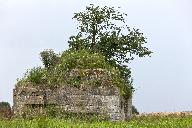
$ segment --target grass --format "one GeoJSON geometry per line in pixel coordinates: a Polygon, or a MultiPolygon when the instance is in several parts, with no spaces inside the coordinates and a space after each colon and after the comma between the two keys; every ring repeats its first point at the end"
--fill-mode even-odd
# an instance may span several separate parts
{"type": "Polygon", "coordinates": [[[18,119],[8,120],[1,120],[0,123],[0,128],[192,128],[192,115],[184,115],[186,116],[180,115],[168,115],[164,116],[158,115],[152,116],[145,116],[135,117],[129,121],[119,121],[115,122],[107,121],[95,121],[91,122],[87,121],[71,120],[54,119],[44,118],[39,118],[31,120],[18,119]]]}

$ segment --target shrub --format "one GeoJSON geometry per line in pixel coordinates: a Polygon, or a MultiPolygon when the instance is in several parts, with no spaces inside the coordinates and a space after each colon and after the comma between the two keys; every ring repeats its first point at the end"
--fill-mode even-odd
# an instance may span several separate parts
{"type": "Polygon", "coordinates": [[[65,66],[67,67],[61,67],[64,68],[66,70],[77,68],[78,69],[96,69],[98,68],[107,69],[111,68],[109,63],[107,63],[106,59],[105,61],[105,57],[98,53],[92,53],[86,50],[82,50],[74,52],[72,51],[67,51],[62,54],[61,59],[61,65],[65,66]]]}
{"type": "Polygon", "coordinates": [[[53,50],[49,49],[45,50],[40,53],[41,59],[43,63],[43,65],[46,67],[44,68],[50,69],[54,67],[59,61],[59,56],[56,54],[55,54],[53,50]]]}
{"type": "Polygon", "coordinates": [[[106,71],[105,76],[106,77],[100,78],[96,76],[91,79],[89,79],[89,83],[86,85],[99,86],[105,81],[110,82],[106,84],[109,85],[114,85],[120,88],[121,92],[122,95],[129,98],[132,94],[132,88],[131,84],[126,81],[125,80],[122,76],[120,71],[118,67],[113,66],[106,60],[104,56],[98,53],[93,53],[90,51],[85,50],[73,51],[67,50],[69,51],[64,51],[59,58],[58,64],[52,65],[54,67],[47,69],[49,68],[36,67],[28,71],[22,79],[18,81],[18,85],[27,85],[27,83],[30,83],[35,86],[36,85],[48,85],[52,87],[63,85],[68,85],[78,87],[82,84],[82,82],[86,81],[85,78],[87,74],[86,71],[88,68],[89,70],[100,69],[106,71]],[[74,70],[75,69],[79,70],[78,71],[75,75],[70,75],[70,72],[74,70]]]}
{"type": "Polygon", "coordinates": [[[5,118],[10,119],[12,116],[12,112],[10,104],[7,102],[0,102],[0,118],[5,118]]]}
{"type": "Polygon", "coordinates": [[[138,115],[139,113],[136,107],[134,106],[132,106],[132,113],[138,115]]]}

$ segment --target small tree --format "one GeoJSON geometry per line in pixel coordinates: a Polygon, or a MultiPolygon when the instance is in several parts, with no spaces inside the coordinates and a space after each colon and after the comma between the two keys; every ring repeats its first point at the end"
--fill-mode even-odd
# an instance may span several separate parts
{"type": "Polygon", "coordinates": [[[143,57],[152,53],[148,48],[143,45],[146,43],[146,39],[143,35],[143,33],[139,32],[139,29],[130,29],[125,23],[125,17],[128,15],[124,13],[121,13],[117,10],[114,9],[114,7],[108,7],[106,6],[102,8],[98,7],[100,6],[95,6],[91,4],[90,6],[86,7],[86,11],[77,13],[76,12],[73,18],[74,19],[75,19],[79,22],[79,26],[78,27],[79,33],[75,36],[71,36],[70,39],[69,43],[69,47],[74,50],[84,49],[88,49],[93,51],[102,53],[108,60],[114,60],[120,64],[126,63],[130,62],[128,61],[134,59],[133,55],[138,55],[139,57],[143,57]]]}
{"type": "Polygon", "coordinates": [[[132,113],[138,115],[139,113],[139,112],[135,106],[132,106],[132,113]]]}
{"type": "Polygon", "coordinates": [[[121,75],[128,84],[132,84],[132,80],[130,80],[131,76],[131,72],[127,65],[125,65],[131,61],[129,60],[133,60],[135,56],[143,57],[148,56],[152,53],[148,48],[143,45],[147,43],[146,39],[143,35],[143,33],[139,32],[139,29],[132,29],[125,24],[125,17],[128,15],[124,13],[121,13],[117,10],[114,9],[114,7],[110,7],[104,6],[106,7],[101,8],[98,6],[91,5],[85,8],[87,9],[83,12],[75,13],[73,19],[75,19],[79,22],[79,26],[78,27],[79,33],[75,36],[71,36],[69,42],[69,46],[71,50],[76,50],[85,49],[90,50],[93,52],[98,52],[105,56],[106,60],[110,62],[112,66],[119,68],[121,72],[121,75]]]}
{"type": "Polygon", "coordinates": [[[7,102],[0,102],[0,118],[11,118],[12,117],[12,113],[10,104],[7,102]]]}
{"type": "Polygon", "coordinates": [[[42,64],[46,67],[44,68],[50,69],[56,65],[58,63],[59,59],[58,55],[54,53],[54,51],[50,49],[46,50],[44,50],[44,51],[40,53],[42,62],[44,63],[42,64]]]}
{"type": "Polygon", "coordinates": [[[10,108],[11,108],[9,103],[7,102],[0,102],[0,108],[5,108],[3,107],[10,108]]]}

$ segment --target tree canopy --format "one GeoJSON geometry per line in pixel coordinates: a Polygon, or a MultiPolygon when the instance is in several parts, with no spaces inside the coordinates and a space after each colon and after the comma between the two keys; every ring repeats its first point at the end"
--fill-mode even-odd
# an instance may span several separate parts
{"type": "Polygon", "coordinates": [[[147,43],[146,38],[139,30],[140,29],[131,28],[126,24],[126,20],[127,14],[120,12],[113,7],[106,7],[108,6],[103,7],[95,6],[92,4],[89,6],[87,6],[85,11],[81,12],[75,13],[73,19],[77,20],[79,24],[77,28],[79,32],[75,36],[71,36],[69,42],[69,46],[71,50],[76,50],[86,49],[91,51],[100,53],[105,56],[105,59],[110,62],[110,64],[116,67],[121,71],[121,75],[127,83],[131,84],[131,73],[130,69],[127,64],[137,56],[140,57],[150,56],[152,52],[144,45],[147,43]]]}
{"type": "Polygon", "coordinates": [[[6,118],[11,118],[12,114],[11,107],[9,103],[7,102],[3,102],[5,101],[1,102],[0,103],[0,119],[3,118],[3,119],[6,118]]]}
{"type": "Polygon", "coordinates": [[[146,47],[143,45],[148,42],[146,42],[146,37],[143,36],[143,33],[139,32],[139,29],[132,29],[126,25],[126,21],[125,16],[126,18],[127,14],[119,12],[119,11],[114,9],[114,7],[108,7],[106,6],[102,8],[98,7],[100,6],[95,6],[91,4],[90,6],[87,6],[85,11],[77,13],[75,13],[73,19],[76,19],[79,23],[78,29],[79,31],[77,35],[73,36],[71,36],[69,42],[69,46],[72,50],[87,49],[91,50],[94,52],[99,52],[105,56],[107,60],[115,60],[118,64],[128,63],[129,61],[134,59],[134,55],[141,57],[147,56],[151,54],[152,52],[146,47]]]}
{"type": "Polygon", "coordinates": [[[44,68],[51,69],[53,67],[57,64],[59,60],[59,56],[57,54],[56,55],[52,49],[48,49],[46,50],[45,50],[40,53],[41,58],[41,62],[42,61],[44,66],[46,67],[44,68]]]}
{"type": "Polygon", "coordinates": [[[7,102],[2,101],[1,103],[0,101],[0,108],[5,108],[3,107],[7,108],[11,108],[9,103],[7,102]]]}

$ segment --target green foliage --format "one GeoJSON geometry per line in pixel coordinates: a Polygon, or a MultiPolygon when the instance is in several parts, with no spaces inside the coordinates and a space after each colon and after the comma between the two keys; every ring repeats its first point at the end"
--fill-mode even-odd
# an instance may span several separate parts
{"type": "Polygon", "coordinates": [[[1,102],[0,103],[0,108],[11,108],[9,103],[7,102],[3,102],[5,101],[1,102]]]}
{"type": "MultiPolygon", "coordinates": [[[[21,80],[19,80],[17,85],[27,85],[29,82],[33,85],[48,85],[53,87],[63,85],[69,85],[79,87],[84,80],[85,74],[82,69],[105,69],[110,72],[112,80],[112,84],[118,86],[121,90],[121,94],[128,98],[131,97],[133,90],[132,84],[131,73],[130,68],[125,64],[134,59],[134,56],[144,57],[145,56],[149,56],[152,52],[146,47],[143,45],[146,43],[146,39],[141,32],[137,29],[130,29],[125,23],[125,18],[128,14],[121,13],[113,8],[105,6],[106,7],[101,8],[98,6],[91,5],[86,7],[86,11],[77,13],[76,12],[73,18],[79,22],[79,27],[78,25],[79,33],[75,36],[71,36],[69,42],[69,50],[63,52],[60,56],[55,54],[53,50],[45,50],[40,53],[41,57],[44,67],[39,67],[29,70],[21,80]],[[74,76],[70,76],[70,71],[74,69],[79,69],[78,75],[74,76]]],[[[92,79],[88,85],[100,86],[102,79],[92,79]]]]}
{"type": "Polygon", "coordinates": [[[69,42],[69,47],[74,50],[85,49],[91,50],[91,51],[95,52],[99,52],[106,57],[106,59],[110,60],[114,60],[118,63],[121,64],[130,62],[128,61],[130,60],[134,60],[133,55],[136,55],[140,57],[143,57],[152,53],[148,48],[143,45],[146,43],[146,39],[143,35],[143,33],[139,32],[139,29],[130,29],[125,23],[125,18],[127,14],[119,12],[119,11],[114,9],[114,7],[108,7],[106,6],[102,8],[98,7],[100,6],[95,6],[91,4],[90,6],[87,6],[85,11],[83,12],[75,13],[73,19],[75,19],[79,22],[79,26],[78,27],[79,33],[75,36],[71,36],[69,42]]]}
{"type": "Polygon", "coordinates": [[[59,118],[63,119],[77,121],[75,120],[84,121],[92,122],[95,121],[105,121],[109,120],[109,117],[105,115],[101,115],[97,113],[81,113],[67,112],[62,112],[62,113],[58,115],[62,116],[59,118]]]}
{"type": "MultiPolygon", "coordinates": [[[[77,35],[70,37],[69,44],[70,49],[75,51],[83,49],[87,49],[94,53],[98,53],[102,54],[109,63],[114,67],[119,68],[121,76],[128,85],[132,84],[131,73],[130,68],[125,64],[127,64],[137,56],[142,57],[149,56],[152,52],[148,48],[144,46],[147,43],[146,38],[138,29],[132,29],[125,24],[127,14],[120,12],[112,7],[106,7],[108,6],[102,7],[92,5],[87,6],[85,11],[77,13],[75,13],[73,19],[76,19],[79,23],[78,29],[79,31],[77,35]]],[[[129,91],[130,89],[126,90],[129,91]]]]}
{"type": "Polygon", "coordinates": [[[58,55],[54,53],[54,51],[50,49],[46,50],[45,50],[40,53],[41,59],[45,67],[45,68],[50,69],[52,68],[58,63],[59,59],[58,55]]]}
{"type": "Polygon", "coordinates": [[[46,69],[45,69],[41,67],[35,67],[30,70],[27,70],[27,71],[22,79],[18,80],[17,86],[18,85],[26,84],[29,83],[33,83],[31,84],[36,85],[45,84],[47,80],[46,79],[47,72],[46,69]]]}
{"type": "MultiPolygon", "coordinates": [[[[127,95],[125,96],[130,97],[132,94],[133,89],[132,87],[132,83],[129,82],[129,83],[122,78],[120,70],[116,67],[112,66],[108,61],[106,61],[104,56],[98,53],[93,53],[89,51],[84,50],[80,50],[75,52],[71,51],[64,52],[61,57],[61,63],[57,68],[61,71],[60,74],[66,73],[66,72],[71,70],[72,69],[97,69],[102,68],[100,69],[105,69],[111,73],[112,81],[113,85],[117,86],[121,89],[122,95],[127,95]]],[[[83,72],[79,72],[79,75],[72,77],[71,78],[67,77],[69,79],[64,79],[69,81],[73,83],[81,84],[78,82],[82,82],[81,79],[82,78],[85,76],[83,70],[78,70],[83,72]]],[[[99,85],[100,81],[98,80],[93,81],[96,83],[98,83],[94,86],[99,85]]],[[[93,83],[89,85],[94,85],[93,83]]],[[[66,77],[62,77],[60,78],[64,78],[66,77]]],[[[63,81],[65,80],[60,80],[63,81]]],[[[94,80],[93,78],[92,80],[94,80]]]]}
{"type": "Polygon", "coordinates": [[[61,59],[61,63],[62,69],[66,70],[75,69],[75,68],[78,69],[98,69],[96,68],[108,69],[110,67],[109,63],[106,62],[105,57],[98,53],[91,53],[90,51],[84,50],[80,50],[78,51],[67,51],[62,54],[61,59]]]}
{"type": "Polygon", "coordinates": [[[132,114],[134,114],[138,115],[139,113],[136,107],[134,106],[132,106],[132,114]]]}
{"type": "Polygon", "coordinates": [[[43,68],[39,67],[36,67],[32,69],[28,72],[28,74],[29,78],[28,76],[29,81],[36,84],[40,84],[44,83],[45,79],[44,78],[46,72],[43,68]]]}
{"type": "Polygon", "coordinates": [[[13,120],[0,120],[0,128],[45,128],[43,127],[50,128],[191,128],[192,126],[192,116],[188,115],[190,116],[151,116],[137,117],[128,121],[119,121],[114,122],[110,121],[97,121],[99,120],[91,121],[76,120],[64,119],[52,119],[44,117],[36,118],[32,120],[15,119],[13,120]]]}
{"type": "Polygon", "coordinates": [[[10,119],[12,116],[12,112],[10,104],[7,102],[0,102],[0,120],[1,118],[4,119],[10,119]]]}
{"type": "Polygon", "coordinates": [[[120,88],[122,96],[123,95],[129,97],[132,95],[132,89],[133,91],[132,85],[133,84],[129,83],[122,78],[119,68],[113,66],[107,61],[106,61],[104,56],[98,53],[93,53],[90,51],[85,50],[73,51],[67,50],[69,51],[65,51],[59,56],[58,57],[60,61],[56,64],[50,69],[40,67],[36,67],[30,70],[28,70],[24,77],[20,80],[18,81],[17,85],[26,85],[29,83],[33,85],[34,86],[40,86],[44,85],[52,87],[63,85],[67,85],[76,87],[80,87],[81,86],[83,82],[87,81],[86,79],[88,74],[86,73],[86,69],[101,69],[105,71],[106,71],[106,73],[105,77],[99,78],[101,79],[95,77],[91,78],[86,85],[93,86],[100,86],[103,80],[107,81],[105,80],[111,81],[111,85],[114,85],[120,88]],[[76,74],[70,75],[70,72],[74,69],[78,69],[78,71],[76,74]]]}
{"type": "Polygon", "coordinates": [[[49,120],[44,116],[40,116],[37,120],[37,127],[40,128],[47,128],[49,123],[49,120]]]}

